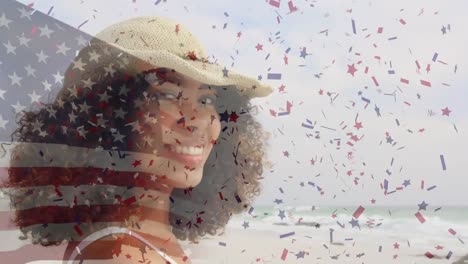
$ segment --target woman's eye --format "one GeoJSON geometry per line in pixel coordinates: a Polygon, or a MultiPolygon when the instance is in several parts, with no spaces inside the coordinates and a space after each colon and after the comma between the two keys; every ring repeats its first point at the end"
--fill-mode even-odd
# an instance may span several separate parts
{"type": "Polygon", "coordinates": [[[177,99],[177,95],[171,93],[165,92],[160,92],[159,94],[159,98],[162,99],[167,99],[172,100],[177,99]]]}

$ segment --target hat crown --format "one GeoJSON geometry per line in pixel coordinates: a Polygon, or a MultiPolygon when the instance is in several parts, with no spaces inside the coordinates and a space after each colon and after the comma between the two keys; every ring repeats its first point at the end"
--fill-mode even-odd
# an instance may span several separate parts
{"type": "Polygon", "coordinates": [[[175,21],[165,17],[144,16],[130,19],[112,25],[106,28],[97,34],[96,38],[102,41],[130,50],[148,51],[163,50],[171,53],[185,59],[195,60],[204,58],[206,59],[207,55],[205,50],[201,44],[184,25],[175,22],[175,21]]]}

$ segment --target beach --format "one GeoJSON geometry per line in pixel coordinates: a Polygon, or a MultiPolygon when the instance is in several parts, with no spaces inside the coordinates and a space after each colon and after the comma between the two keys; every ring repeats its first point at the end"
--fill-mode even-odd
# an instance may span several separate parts
{"type": "MultiPolygon", "coordinates": [[[[182,248],[193,264],[208,264],[293,263],[315,263],[320,264],[337,263],[377,263],[381,264],[394,263],[424,264],[429,263],[463,264],[468,262],[468,208],[444,208],[437,210],[418,212],[426,218],[422,224],[415,216],[414,208],[369,207],[356,215],[356,207],[343,208],[331,207],[316,208],[307,206],[300,207],[278,207],[256,208],[232,218],[221,235],[204,237],[196,243],[180,241],[182,248]]],[[[11,231],[3,231],[0,247],[3,251],[15,250],[26,242],[17,239],[18,233],[11,231]]],[[[60,261],[34,261],[30,264],[61,263],[60,261]]]]}
{"type": "Polygon", "coordinates": [[[279,217],[265,218],[257,220],[245,215],[232,218],[223,235],[217,236],[211,236],[203,239],[198,244],[182,242],[184,248],[194,264],[215,263],[351,263],[409,263],[413,264],[438,263],[468,263],[468,245],[464,244],[468,239],[466,231],[468,227],[454,223],[445,223],[436,218],[429,218],[424,225],[407,219],[394,224],[389,221],[363,217],[359,227],[343,221],[338,215],[334,224],[324,222],[318,227],[314,221],[298,221],[301,217],[285,218],[281,221],[279,217]],[[457,235],[453,235],[447,232],[448,228],[438,225],[445,224],[452,226],[457,231],[457,235]],[[458,235],[464,231],[464,236],[458,235]],[[416,228],[417,223],[421,228],[416,228]]]}

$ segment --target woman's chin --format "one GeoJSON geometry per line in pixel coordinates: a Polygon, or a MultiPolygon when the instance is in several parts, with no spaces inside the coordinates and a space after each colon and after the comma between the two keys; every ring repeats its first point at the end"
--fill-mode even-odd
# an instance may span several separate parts
{"type": "Polygon", "coordinates": [[[181,175],[180,174],[176,175],[173,175],[175,179],[173,188],[177,188],[184,189],[197,186],[201,181],[202,179],[203,174],[203,170],[196,170],[196,171],[185,173],[181,175]]]}

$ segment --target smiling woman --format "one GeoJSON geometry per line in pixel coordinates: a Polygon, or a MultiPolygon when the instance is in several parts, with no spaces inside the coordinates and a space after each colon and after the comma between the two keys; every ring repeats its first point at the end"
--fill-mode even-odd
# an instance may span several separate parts
{"type": "MultiPolygon", "coordinates": [[[[24,235],[23,239],[45,246],[67,244],[62,256],[64,261],[91,263],[132,263],[167,263],[191,263],[177,241],[188,239],[195,242],[207,234],[213,235],[222,232],[232,215],[246,210],[260,190],[259,178],[268,162],[265,158],[265,149],[268,136],[250,112],[250,98],[269,95],[271,88],[254,80],[208,62],[202,47],[184,27],[168,19],[156,17],[141,17],[118,23],[104,30],[86,47],[82,49],[72,65],[68,68],[63,88],[54,101],[37,112],[26,112],[18,121],[19,128],[12,135],[18,143],[12,151],[8,181],[2,184],[7,187],[12,207],[16,209],[14,221],[24,235]],[[78,61],[87,65],[84,70],[77,66],[78,61]],[[103,55],[97,61],[95,53],[103,55]]],[[[14,257],[24,260],[27,256],[18,254],[14,257]]]]}

